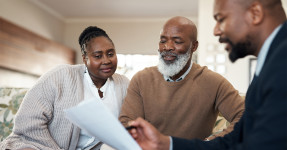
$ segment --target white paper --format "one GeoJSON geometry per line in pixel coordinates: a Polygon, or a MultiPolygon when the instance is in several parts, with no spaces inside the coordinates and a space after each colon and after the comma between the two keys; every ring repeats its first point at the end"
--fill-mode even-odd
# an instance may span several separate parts
{"type": "Polygon", "coordinates": [[[86,130],[90,135],[94,136],[103,142],[118,150],[142,150],[139,146],[118,120],[108,109],[102,102],[94,99],[90,100],[84,101],[78,105],[69,109],[65,110],[66,117],[72,122],[82,129],[86,130]]]}

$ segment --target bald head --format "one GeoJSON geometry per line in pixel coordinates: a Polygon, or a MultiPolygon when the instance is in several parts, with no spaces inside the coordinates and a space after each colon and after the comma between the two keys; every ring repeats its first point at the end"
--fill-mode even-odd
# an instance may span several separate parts
{"type": "Polygon", "coordinates": [[[284,12],[282,5],[282,4],[281,0],[231,0],[234,1],[244,8],[245,9],[246,9],[250,8],[253,3],[256,2],[260,3],[267,13],[269,15],[274,16],[272,17],[277,17],[278,15],[282,15],[282,12],[284,12]]]}
{"type": "Polygon", "coordinates": [[[189,35],[192,41],[197,41],[197,29],[195,25],[192,21],[187,18],[179,16],[175,17],[174,17],[168,20],[165,24],[163,28],[163,30],[164,30],[172,26],[177,26],[179,30],[181,29],[186,30],[183,32],[187,32],[189,35]]]}
{"type": "MultiPolygon", "coordinates": [[[[242,7],[244,11],[255,10],[254,8],[256,8],[253,6],[259,6],[263,8],[261,9],[264,14],[265,19],[266,21],[264,22],[268,22],[276,25],[280,24],[286,20],[286,16],[281,0],[226,0],[238,5],[242,7]]],[[[216,0],[219,1],[221,0],[216,0]]]]}
{"type": "Polygon", "coordinates": [[[269,7],[271,8],[275,6],[276,5],[282,5],[281,2],[281,0],[232,0],[242,5],[243,6],[247,7],[246,8],[250,6],[253,2],[257,2],[256,1],[260,3],[265,7],[269,7]]]}
{"type": "Polygon", "coordinates": [[[190,20],[184,17],[173,17],[166,22],[161,32],[160,37],[159,47],[160,59],[159,67],[158,68],[161,73],[166,76],[170,76],[173,80],[177,79],[185,73],[189,67],[191,63],[191,58],[192,54],[196,51],[198,46],[197,35],[197,30],[195,24],[190,20]]]}

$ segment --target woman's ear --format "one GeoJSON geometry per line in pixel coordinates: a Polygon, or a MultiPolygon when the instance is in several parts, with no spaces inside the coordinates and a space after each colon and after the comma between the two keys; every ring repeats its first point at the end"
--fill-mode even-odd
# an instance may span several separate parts
{"type": "Polygon", "coordinates": [[[82,54],[82,58],[84,63],[86,64],[87,60],[87,58],[85,54],[82,54]]]}
{"type": "Polygon", "coordinates": [[[249,9],[250,16],[251,22],[253,25],[257,25],[261,23],[262,23],[262,22],[264,18],[264,12],[263,5],[260,3],[256,1],[254,2],[253,3],[249,9]]]}

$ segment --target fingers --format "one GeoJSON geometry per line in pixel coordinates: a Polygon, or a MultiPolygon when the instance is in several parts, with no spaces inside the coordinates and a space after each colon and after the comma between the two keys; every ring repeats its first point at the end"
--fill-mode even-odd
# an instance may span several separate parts
{"type": "Polygon", "coordinates": [[[137,139],[138,137],[138,135],[136,129],[133,129],[129,130],[129,132],[134,139],[137,139]]]}
{"type": "Polygon", "coordinates": [[[142,118],[140,117],[136,119],[136,120],[128,122],[128,125],[131,126],[138,127],[142,128],[146,126],[150,126],[150,124],[142,118]]]}
{"type": "Polygon", "coordinates": [[[129,127],[130,126],[134,126],[135,128],[130,129],[129,131],[132,136],[143,149],[144,150],[167,150],[169,149],[170,139],[169,137],[162,134],[152,125],[143,119],[141,118],[136,118],[138,119],[128,122],[129,127]]]}
{"type": "Polygon", "coordinates": [[[133,128],[129,130],[129,132],[134,139],[136,139],[136,140],[145,138],[146,134],[145,135],[144,130],[147,130],[145,129],[146,127],[146,123],[147,123],[144,119],[140,118],[135,119],[137,120],[130,121],[128,122],[128,126],[132,126],[133,128]]]}

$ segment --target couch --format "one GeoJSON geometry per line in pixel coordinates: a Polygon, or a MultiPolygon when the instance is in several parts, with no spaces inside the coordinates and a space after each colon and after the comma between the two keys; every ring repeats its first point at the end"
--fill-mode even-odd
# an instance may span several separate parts
{"type": "Polygon", "coordinates": [[[26,88],[0,88],[0,141],[1,141],[5,138],[12,132],[14,117],[25,95],[28,89],[26,88]]]}

